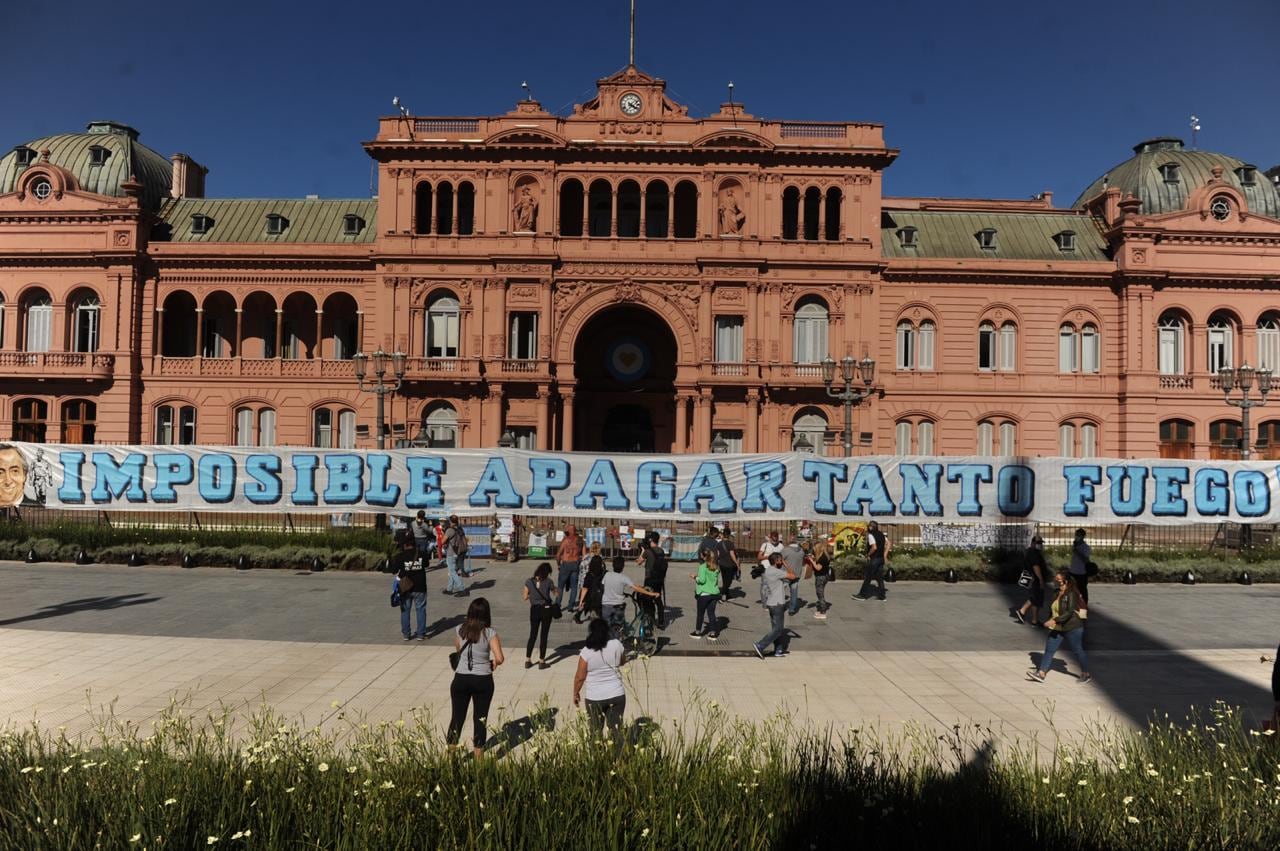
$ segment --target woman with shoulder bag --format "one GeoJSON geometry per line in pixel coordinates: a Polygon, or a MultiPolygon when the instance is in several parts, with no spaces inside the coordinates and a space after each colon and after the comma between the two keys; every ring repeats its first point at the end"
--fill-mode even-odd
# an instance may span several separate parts
{"type": "Polygon", "coordinates": [[[602,617],[601,606],[601,600],[603,592],[603,582],[605,571],[603,557],[598,553],[599,545],[592,545],[596,551],[591,555],[582,584],[577,610],[574,617],[574,622],[579,624],[585,621],[589,622],[592,617],[602,617]]]}
{"type": "Polygon", "coordinates": [[[481,757],[486,739],[486,722],[494,693],[493,671],[505,661],[499,635],[491,626],[490,608],[486,598],[480,597],[472,601],[468,608],[465,622],[457,628],[454,643],[455,652],[450,657],[455,673],[450,689],[452,713],[445,741],[452,746],[458,743],[469,704],[473,702],[473,744],[475,757],[481,757]]]}
{"type": "Polygon", "coordinates": [[[535,642],[540,636],[540,646],[539,669],[544,670],[549,667],[545,660],[550,625],[555,613],[553,598],[554,586],[550,579],[551,567],[550,562],[542,562],[535,570],[534,575],[525,581],[522,591],[523,599],[530,604],[530,631],[527,646],[525,668],[532,668],[532,654],[535,642]]]}
{"type": "Polygon", "coordinates": [[[1081,667],[1080,683],[1088,683],[1092,679],[1083,645],[1084,629],[1087,616],[1087,605],[1077,587],[1073,574],[1065,569],[1058,569],[1055,577],[1058,587],[1058,593],[1051,605],[1052,618],[1043,624],[1050,631],[1039,667],[1027,671],[1026,678],[1032,682],[1043,683],[1052,665],[1055,654],[1065,639],[1081,667]]]}
{"type": "Polygon", "coordinates": [[[807,557],[807,561],[810,565],[815,583],[815,590],[817,598],[817,610],[815,614],[815,619],[826,619],[830,606],[825,597],[825,590],[827,585],[834,577],[834,569],[831,564],[831,559],[824,542],[820,541],[813,546],[812,551],[807,557]]]}

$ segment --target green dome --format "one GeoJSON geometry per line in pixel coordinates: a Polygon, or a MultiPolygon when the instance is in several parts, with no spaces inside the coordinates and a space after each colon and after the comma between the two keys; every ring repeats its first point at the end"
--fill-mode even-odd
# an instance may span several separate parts
{"type": "Polygon", "coordinates": [[[126,194],[120,187],[133,176],[143,185],[141,200],[144,208],[156,210],[170,194],[172,167],[170,160],[138,142],[138,131],[126,125],[108,121],[91,122],[84,133],[61,134],[40,138],[15,147],[0,157],[0,194],[15,192],[19,177],[28,166],[20,163],[20,152],[24,149],[32,151],[37,159],[48,149],[50,162],[74,174],[82,189],[97,194],[121,197],[126,194]],[[94,164],[94,147],[104,149],[102,162],[94,164]]]}
{"type": "Polygon", "coordinates": [[[1142,213],[1153,215],[1183,210],[1190,193],[1213,178],[1213,167],[1222,167],[1222,180],[1239,190],[1244,196],[1250,212],[1280,219],[1280,191],[1258,168],[1237,158],[1221,153],[1185,149],[1181,138],[1163,137],[1145,141],[1134,147],[1135,156],[1115,166],[1088,187],[1072,205],[1076,208],[1083,208],[1087,202],[1109,188],[1115,188],[1142,199],[1142,213]],[[1167,165],[1177,166],[1175,180],[1166,177],[1167,165]]]}

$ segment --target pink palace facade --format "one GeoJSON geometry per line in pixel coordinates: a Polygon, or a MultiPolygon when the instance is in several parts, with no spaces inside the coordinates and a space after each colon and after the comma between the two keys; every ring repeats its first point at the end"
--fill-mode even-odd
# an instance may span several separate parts
{"type": "MultiPolygon", "coordinates": [[[[806,441],[828,455],[841,453],[842,409],[826,395],[819,363],[825,356],[875,359],[875,393],[854,410],[854,453],[1219,457],[1237,452],[1240,412],[1225,405],[1214,372],[1227,365],[1280,366],[1280,191],[1263,170],[1225,154],[1188,150],[1175,139],[1147,140],[1062,209],[1048,193],[1021,201],[883,197],[882,174],[898,156],[878,124],[764,120],[734,102],[698,119],[666,94],[664,82],[630,66],[598,82],[597,96],[560,118],[528,99],[498,117],[383,117],[365,148],[378,165],[378,196],[371,200],[253,200],[204,198],[206,169],[185,154],[164,157],[141,144],[136,130],[113,122],[19,144],[0,156],[0,437],[32,441],[373,446],[375,398],[357,388],[351,355],[380,349],[406,353],[403,386],[387,400],[388,439],[487,448],[506,437],[523,447],[556,450],[698,452],[724,442],[731,451],[780,451],[806,441]]],[[[1279,405],[1253,413],[1259,454],[1280,455],[1279,405]]]]}

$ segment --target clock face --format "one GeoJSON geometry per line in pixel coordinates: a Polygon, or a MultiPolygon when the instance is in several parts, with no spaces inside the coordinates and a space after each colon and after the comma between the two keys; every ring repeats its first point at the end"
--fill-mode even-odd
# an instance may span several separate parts
{"type": "Polygon", "coordinates": [[[619,104],[621,109],[626,115],[631,116],[639,114],[643,105],[640,96],[634,92],[630,92],[623,95],[620,99],[619,104]]]}

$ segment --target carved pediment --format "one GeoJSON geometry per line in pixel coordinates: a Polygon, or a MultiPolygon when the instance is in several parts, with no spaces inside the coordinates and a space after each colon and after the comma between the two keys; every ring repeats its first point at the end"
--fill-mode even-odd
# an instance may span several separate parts
{"type": "Polygon", "coordinates": [[[709,149],[722,148],[744,148],[766,150],[773,150],[775,146],[772,142],[756,134],[737,128],[719,130],[708,134],[700,138],[693,143],[693,147],[709,149]]]}
{"type": "Polygon", "coordinates": [[[511,128],[492,135],[485,140],[485,145],[518,147],[529,146],[563,148],[568,145],[564,138],[554,133],[538,128],[511,128]]]}

